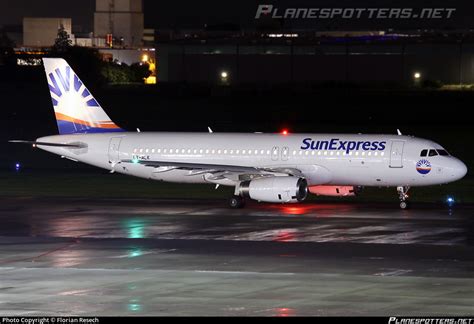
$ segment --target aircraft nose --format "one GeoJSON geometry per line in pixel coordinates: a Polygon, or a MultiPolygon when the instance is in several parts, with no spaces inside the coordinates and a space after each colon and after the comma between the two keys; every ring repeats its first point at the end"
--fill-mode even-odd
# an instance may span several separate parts
{"type": "Polygon", "coordinates": [[[467,166],[460,160],[455,158],[453,162],[452,171],[452,177],[456,179],[454,180],[458,180],[464,177],[467,173],[467,166]]]}

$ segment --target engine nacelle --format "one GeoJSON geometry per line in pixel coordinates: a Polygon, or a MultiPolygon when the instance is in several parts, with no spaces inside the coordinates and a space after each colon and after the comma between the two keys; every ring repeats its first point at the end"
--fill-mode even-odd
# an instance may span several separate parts
{"type": "Polygon", "coordinates": [[[302,201],[306,198],[308,190],[307,181],[303,178],[288,176],[282,176],[278,177],[260,178],[242,182],[239,187],[239,195],[259,201],[270,202],[293,203],[302,201]]]}
{"type": "Polygon", "coordinates": [[[309,187],[309,191],[314,194],[321,196],[355,196],[360,192],[360,188],[359,187],[349,186],[333,186],[320,185],[316,186],[311,186],[309,187]]]}

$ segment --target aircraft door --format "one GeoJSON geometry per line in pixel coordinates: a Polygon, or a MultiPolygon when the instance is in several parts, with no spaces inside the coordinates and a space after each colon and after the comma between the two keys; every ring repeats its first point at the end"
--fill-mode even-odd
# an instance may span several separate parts
{"type": "Polygon", "coordinates": [[[120,145],[122,138],[120,137],[112,137],[110,140],[108,152],[108,155],[109,163],[114,164],[118,163],[120,161],[119,152],[120,145]]]}
{"type": "Polygon", "coordinates": [[[286,161],[288,160],[289,152],[289,148],[286,146],[282,148],[281,155],[282,161],[286,161]]]}
{"type": "Polygon", "coordinates": [[[279,148],[276,146],[272,148],[272,154],[271,152],[272,159],[273,161],[277,161],[279,156],[279,148]]]}
{"type": "Polygon", "coordinates": [[[392,168],[402,168],[403,166],[403,155],[404,141],[392,141],[390,155],[390,165],[388,165],[392,168]]]}

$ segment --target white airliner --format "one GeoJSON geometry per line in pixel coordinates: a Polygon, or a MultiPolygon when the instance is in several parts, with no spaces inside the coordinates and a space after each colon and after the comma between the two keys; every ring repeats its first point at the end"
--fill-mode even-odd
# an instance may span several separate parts
{"type": "Polygon", "coordinates": [[[443,184],[461,179],[467,172],[466,165],[458,159],[448,154],[443,147],[432,141],[409,136],[395,135],[305,134],[214,133],[209,129],[209,133],[127,132],[120,128],[111,120],[65,60],[56,58],[44,58],[43,61],[60,135],[42,137],[34,141],[13,141],[27,143],[65,158],[85,163],[119,173],[154,180],[183,183],[205,183],[235,187],[234,196],[229,199],[230,206],[234,208],[242,207],[246,197],[262,202],[293,203],[303,201],[309,192],[317,195],[338,196],[356,195],[362,186],[397,187],[401,209],[408,207],[407,192],[410,187],[443,184]]]}

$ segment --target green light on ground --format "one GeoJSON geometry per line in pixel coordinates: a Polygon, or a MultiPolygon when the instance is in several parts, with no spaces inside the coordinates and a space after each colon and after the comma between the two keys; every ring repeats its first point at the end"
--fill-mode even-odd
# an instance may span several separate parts
{"type": "Polygon", "coordinates": [[[124,225],[128,235],[127,237],[130,238],[144,238],[144,229],[145,227],[144,223],[140,220],[134,219],[130,219],[132,220],[127,220],[124,225]]]}
{"type": "Polygon", "coordinates": [[[132,250],[129,253],[129,257],[131,258],[140,256],[144,253],[143,252],[140,248],[136,248],[132,250]]]}
{"type": "Polygon", "coordinates": [[[142,305],[140,302],[140,298],[132,298],[134,299],[130,299],[128,304],[127,307],[129,311],[133,312],[137,312],[142,310],[142,305]]]}

